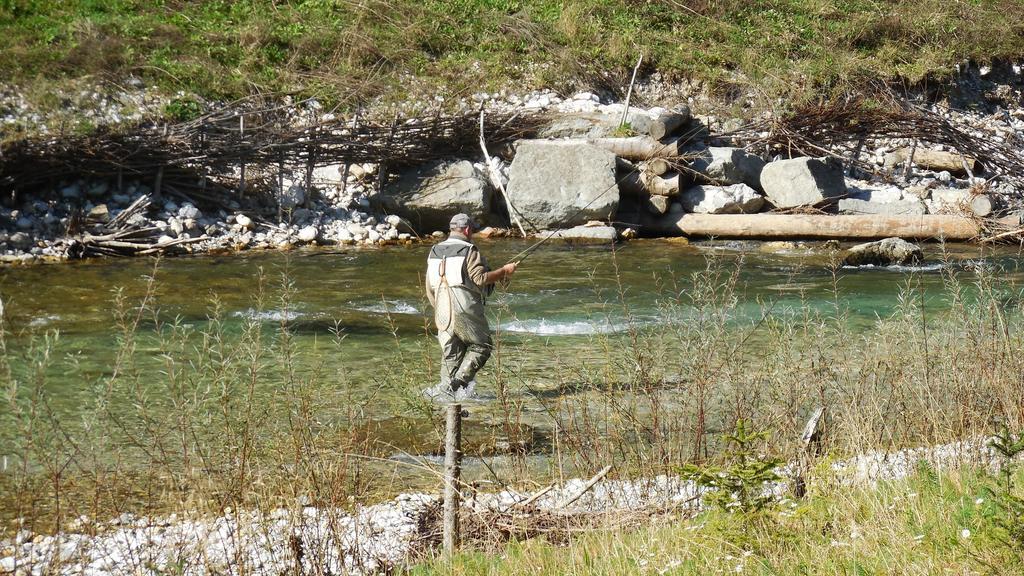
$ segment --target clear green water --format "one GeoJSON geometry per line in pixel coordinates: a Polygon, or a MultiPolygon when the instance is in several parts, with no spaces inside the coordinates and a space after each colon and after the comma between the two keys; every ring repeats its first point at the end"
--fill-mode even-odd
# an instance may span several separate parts
{"type": "MultiPolygon", "coordinates": [[[[251,253],[231,256],[166,259],[157,270],[158,300],[162,315],[202,329],[208,319],[213,298],[220,301],[228,330],[240,330],[244,319],[255,315],[271,328],[285,318],[295,333],[302,371],[321,361],[328,367],[344,366],[337,390],[337,403],[380,397],[382,376],[402,360],[415,382],[406,383],[411,389],[436,383],[433,360],[438,351],[428,331],[428,311],[420,280],[428,245],[342,252],[251,253]],[[261,268],[267,279],[268,300],[265,310],[257,311],[253,300],[261,268]],[[290,278],[294,288],[288,310],[282,310],[278,298],[282,274],[290,278]],[[335,325],[346,335],[340,353],[329,344],[335,325]]],[[[560,362],[602,358],[593,335],[609,334],[612,341],[622,336],[626,308],[640,326],[669,321],[685,321],[685,316],[666,319],[661,304],[668,293],[687,288],[690,274],[705,268],[709,254],[728,264],[742,257],[738,310],[750,320],[759,317],[764,302],[775,301],[775,314],[808,306],[824,311],[833,309],[833,276],[824,252],[764,253],[759,243],[720,243],[688,246],[668,241],[634,241],[616,248],[545,245],[523,264],[510,287],[498,291],[489,306],[503,346],[502,362],[516,365],[520,379],[543,381],[560,362]]],[[[7,311],[11,350],[25,347],[31,334],[58,329],[60,357],[74,356],[81,370],[51,373],[48,389],[54,407],[70,418],[88,402],[92,384],[110,371],[117,343],[111,302],[118,287],[133,301],[144,296],[146,276],[153,272],[152,260],[128,259],[0,270],[0,293],[7,311]]],[[[944,301],[939,246],[929,246],[926,265],[913,269],[841,269],[838,273],[839,297],[855,329],[869,329],[875,318],[892,312],[901,289],[911,280],[924,288],[930,306],[942,308],[944,301]]],[[[1023,279],[1016,250],[981,251],[977,246],[946,246],[947,258],[956,269],[984,260],[1016,283],[1023,279]]],[[[491,262],[498,265],[527,246],[519,241],[481,241],[482,250],[491,262]]],[[[493,366],[480,374],[482,396],[493,395],[493,366]]],[[[394,404],[380,402],[379,418],[393,417],[394,404]]],[[[157,356],[156,349],[142,345],[143,355],[157,356]]]]}

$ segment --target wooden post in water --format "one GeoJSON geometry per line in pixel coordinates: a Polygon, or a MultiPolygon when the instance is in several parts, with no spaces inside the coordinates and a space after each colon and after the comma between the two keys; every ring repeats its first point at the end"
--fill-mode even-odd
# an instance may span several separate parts
{"type": "Polygon", "coordinates": [[[452,555],[459,545],[460,540],[459,523],[461,461],[462,457],[461,444],[462,409],[460,404],[454,404],[447,405],[446,418],[445,449],[443,528],[443,549],[448,556],[452,555]]]}

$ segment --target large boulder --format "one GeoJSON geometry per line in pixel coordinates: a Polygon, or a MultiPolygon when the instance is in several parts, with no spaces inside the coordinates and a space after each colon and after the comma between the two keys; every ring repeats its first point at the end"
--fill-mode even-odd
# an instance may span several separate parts
{"type": "Polygon", "coordinates": [[[939,188],[930,191],[930,198],[926,201],[929,212],[939,214],[959,214],[983,217],[989,216],[996,207],[994,197],[986,194],[974,194],[970,190],[939,188]]]}
{"type": "Polygon", "coordinates": [[[831,157],[823,158],[804,158],[773,161],[765,165],[760,177],[761,186],[769,200],[778,208],[788,208],[815,204],[829,198],[836,198],[846,194],[846,186],[841,162],[831,157]]]}
{"type": "Polygon", "coordinates": [[[909,215],[923,215],[927,213],[927,206],[920,200],[905,200],[885,202],[868,201],[852,198],[839,199],[838,209],[841,214],[864,215],[900,216],[909,215]]]}
{"type": "Polygon", "coordinates": [[[567,228],[592,220],[605,220],[615,213],[620,198],[615,175],[616,166],[615,155],[611,152],[585,143],[533,140],[518,142],[516,156],[510,167],[507,191],[511,205],[528,221],[538,228],[567,228]]]}
{"type": "Polygon", "coordinates": [[[700,185],[689,188],[680,195],[679,200],[685,210],[689,212],[708,214],[730,214],[755,213],[759,211],[764,202],[763,197],[753,189],[745,184],[741,183],[727,187],[706,185],[700,185]]]}
{"type": "MultiPolygon", "coordinates": [[[[620,104],[588,107],[586,111],[564,113],[556,116],[538,130],[538,136],[545,138],[602,138],[623,135],[623,130],[620,124],[624,107],[620,104]]],[[[691,116],[688,106],[682,105],[672,110],[661,108],[646,109],[631,107],[626,115],[627,132],[637,135],[649,135],[656,139],[662,139],[689,123],[691,116]]]]}
{"type": "Polygon", "coordinates": [[[921,261],[923,257],[921,248],[914,244],[898,238],[894,237],[863,244],[852,247],[844,257],[843,264],[853,266],[862,266],[867,265],[882,266],[915,264],[921,261]]]}
{"type": "Polygon", "coordinates": [[[761,190],[760,176],[766,163],[759,157],[749,153],[741,148],[719,147],[710,147],[700,152],[690,165],[691,169],[699,173],[712,183],[722,185],[730,185],[742,183],[756,190],[761,190]]]}
{"type": "Polygon", "coordinates": [[[542,232],[535,234],[535,237],[557,239],[577,242],[582,243],[603,243],[614,242],[618,237],[618,232],[613,226],[577,226],[576,227],[548,232],[542,232]]]}
{"type": "Polygon", "coordinates": [[[451,216],[460,212],[469,214],[482,224],[488,221],[491,208],[492,195],[487,176],[470,162],[464,160],[453,162],[438,162],[404,173],[382,193],[374,197],[373,202],[377,209],[403,217],[415,228],[422,231],[447,230],[451,216]]]}

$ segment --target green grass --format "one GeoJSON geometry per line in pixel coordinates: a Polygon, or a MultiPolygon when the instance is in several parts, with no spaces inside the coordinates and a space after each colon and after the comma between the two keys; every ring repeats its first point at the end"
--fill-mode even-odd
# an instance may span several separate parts
{"type": "Polygon", "coordinates": [[[207,98],[231,99],[257,92],[290,93],[348,107],[382,95],[389,100],[438,91],[457,96],[510,84],[570,89],[625,84],[638,53],[669,76],[688,76],[724,89],[737,82],[755,84],[767,96],[802,96],[846,88],[866,78],[904,79],[913,82],[950,73],[952,65],[965,58],[983,60],[1024,56],[1024,4],[1014,0],[916,1],[774,0],[766,1],[652,0],[647,2],[518,0],[311,0],[287,3],[258,0],[187,2],[175,1],[91,0],[0,0],[0,75],[16,84],[44,81],[50,84],[88,77],[120,79],[131,72],[169,91],[187,90],[207,98]]]}
{"type": "Polygon", "coordinates": [[[993,479],[973,471],[940,474],[925,467],[907,480],[853,488],[821,484],[805,500],[784,502],[774,517],[750,523],[742,515],[711,511],[686,520],[662,520],[630,531],[610,530],[585,533],[563,545],[554,545],[542,538],[507,543],[492,550],[466,550],[450,560],[435,557],[409,569],[410,575],[447,574],[455,575],[676,574],[813,574],[817,575],[884,574],[1019,574],[1024,568],[1021,555],[998,540],[991,520],[996,511],[985,488],[993,479]]]}

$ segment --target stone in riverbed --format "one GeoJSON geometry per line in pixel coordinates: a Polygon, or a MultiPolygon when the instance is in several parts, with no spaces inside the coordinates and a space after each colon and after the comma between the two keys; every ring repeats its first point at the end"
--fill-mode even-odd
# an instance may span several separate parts
{"type": "Polygon", "coordinates": [[[709,214],[728,214],[757,213],[763,205],[764,201],[762,196],[745,184],[741,183],[726,187],[706,185],[695,186],[684,191],[679,198],[683,208],[690,212],[709,214]]]}
{"type": "Polygon", "coordinates": [[[567,240],[589,243],[601,243],[614,242],[618,236],[616,229],[611,226],[577,226],[569,229],[557,230],[553,232],[542,232],[535,234],[536,237],[567,240]]]}
{"type": "Polygon", "coordinates": [[[8,243],[15,248],[23,250],[29,248],[32,244],[32,240],[30,236],[24,232],[19,231],[10,235],[8,239],[8,243]]]}
{"type": "Polygon", "coordinates": [[[110,220],[110,214],[106,204],[101,204],[90,209],[87,215],[87,221],[105,223],[110,220]]]}
{"type": "Polygon", "coordinates": [[[587,144],[568,142],[526,140],[518,142],[516,155],[509,170],[509,182],[507,190],[511,204],[520,212],[524,219],[541,228],[555,228],[579,225],[591,220],[603,220],[613,215],[618,207],[619,197],[615,171],[616,167],[615,156],[612,152],[587,144]]]}
{"type": "Polygon", "coordinates": [[[236,214],[235,217],[235,223],[243,229],[250,230],[255,226],[251,218],[243,214],[236,214]]]}
{"type": "Polygon", "coordinates": [[[875,202],[849,198],[839,200],[838,207],[839,212],[843,214],[895,216],[908,215],[923,215],[927,213],[927,208],[921,200],[911,200],[888,202],[875,202]]]}
{"type": "Polygon", "coordinates": [[[467,213],[481,223],[486,222],[491,208],[491,190],[487,177],[470,162],[464,160],[450,163],[434,163],[404,174],[382,194],[375,195],[372,199],[378,210],[403,217],[419,230],[447,230],[451,216],[460,212],[467,213]]]}
{"type": "Polygon", "coordinates": [[[730,185],[742,183],[756,190],[761,190],[760,176],[766,163],[759,157],[749,153],[741,148],[719,147],[710,147],[700,152],[697,158],[692,162],[690,167],[702,175],[713,184],[722,185],[730,185]]]}
{"type": "Polygon", "coordinates": [[[663,215],[668,212],[671,202],[670,197],[659,195],[650,195],[643,198],[643,204],[652,215],[663,215]]]}
{"type": "Polygon", "coordinates": [[[848,251],[843,260],[843,265],[856,266],[872,265],[876,266],[907,265],[916,264],[924,258],[921,248],[916,245],[899,238],[893,237],[874,242],[861,244],[853,247],[848,251]]]}
{"type": "Polygon", "coordinates": [[[318,229],[314,226],[306,226],[299,231],[297,235],[298,239],[303,242],[310,242],[315,241],[319,233],[318,229]]]}
{"type": "Polygon", "coordinates": [[[193,204],[187,203],[179,208],[178,213],[179,217],[183,219],[196,219],[202,214],[193,204]]]}
{"type": "Polygon", "coordinates": [[[761,173],[760,180],[763,189],[769,201],[778,208],[788,208],[815,204],[823,200],[843,196],[847,191],[841,163],[832,157],[825,158],[799,158],[777,161],[766,164],[761,173]]]}

